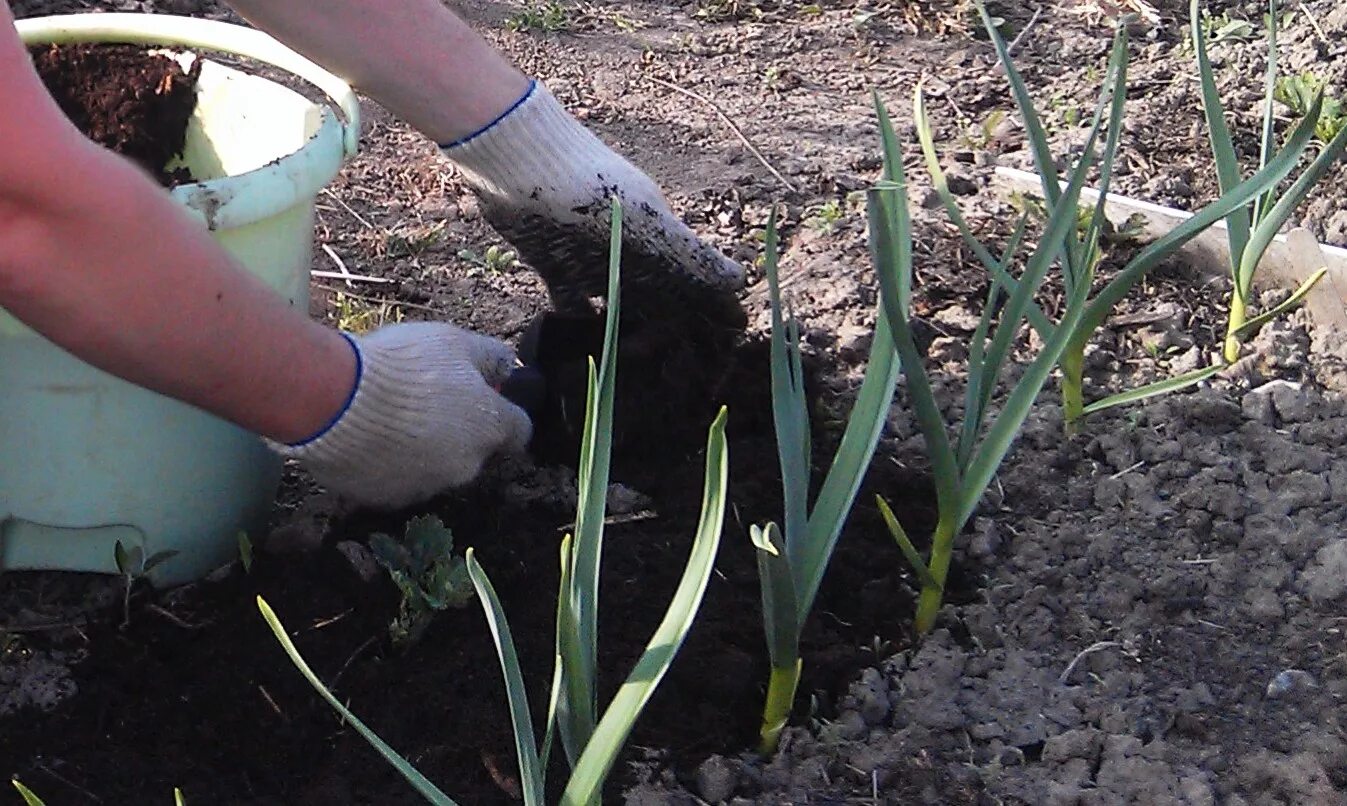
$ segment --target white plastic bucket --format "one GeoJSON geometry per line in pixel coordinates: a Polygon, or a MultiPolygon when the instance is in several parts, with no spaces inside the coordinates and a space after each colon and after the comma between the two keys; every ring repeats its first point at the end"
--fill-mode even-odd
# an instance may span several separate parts
{"type": "MultiPolygon", "coordinates": [[[[34,569],[118,573],[114,545],[141,546],[145,558],[166,551],[177,553],[148,574],[154,584],[167,587],[196,579],[237,557],[239,532],[253,533],[268,518],[280,479],[282,463],[255,435],[189,406],[117,379],[69,355],[0,309],[0,570],[34,569]]],[[[319,87],[343,112],[342,117],[278,83],[203,59],[198,98],[182,160],[201,181],[166,190],[206,227],[241,263],[302,311],[307,309],[316,196],[356,151],[359,131],[359,103],[348,85],[259,31],[223,23],[177,16],[109,13],[54,16],[19,20],[18,31],[28,44],[114,42],[231,53],[274,65],[319,87]]]]}

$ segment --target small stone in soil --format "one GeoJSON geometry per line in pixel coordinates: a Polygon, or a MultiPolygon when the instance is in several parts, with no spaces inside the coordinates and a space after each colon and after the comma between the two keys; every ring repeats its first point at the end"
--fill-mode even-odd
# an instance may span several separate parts
{"type": "Polygon", "coordinates": [[[1302,670],[1288,669],[1279,673],[1267,686],[1266,695],[1269,699],[1279,699],[1293,693],[1303,692],[1319,687],[1312,675],[1302,670]]]}

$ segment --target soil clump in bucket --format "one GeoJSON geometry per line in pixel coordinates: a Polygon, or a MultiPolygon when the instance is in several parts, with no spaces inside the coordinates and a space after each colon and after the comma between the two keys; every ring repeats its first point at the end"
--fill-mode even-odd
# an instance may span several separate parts
{"type": "Polygon", "coordinates": [[[165,167],[184,150],[187,125],[197,103],[196,88],[201,64],[198,60],[187,70],[172,58],[135,45],[110,44],[34,45],[29,50],[38,74],[64,113],[81,132],[98,144],[134,161],[167,187],[194,181],[188,169],[165,167]]]}

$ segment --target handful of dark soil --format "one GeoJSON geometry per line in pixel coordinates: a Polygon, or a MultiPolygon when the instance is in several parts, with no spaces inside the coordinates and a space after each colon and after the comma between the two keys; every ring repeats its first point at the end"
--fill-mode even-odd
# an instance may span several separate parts
{"type": "Polygon", "coordinates": [[[29,48],[36,69],[54,99],[76,127],[93,141],[138,163],[167,186],[194,181],[186,169],[165,170],[168,162],[183,151],[187,125],[197,101],[195,91],[201,64],[196,61],[189,72],[168,56],[150,53],[141,46],[112,44],[40,45],[29,48]]]}

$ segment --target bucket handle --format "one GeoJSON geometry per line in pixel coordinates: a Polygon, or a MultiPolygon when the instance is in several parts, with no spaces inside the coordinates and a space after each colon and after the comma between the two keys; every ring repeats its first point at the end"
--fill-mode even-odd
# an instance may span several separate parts
{"type": "Polygon", "coordinates": [[[83,13],[27,18],[16,21],[16,28],[26,44],[114,43],[131,43],[211,50],[254,59],[298,76],[318,88],[337,104],[346,119],[343,130],[343,143],[346,157],[354,157],[358,150],[360,127],[360,110],[357,95],[348,83],[261,31],[229,23],[175,15],[130,13],[83,13]]]}

